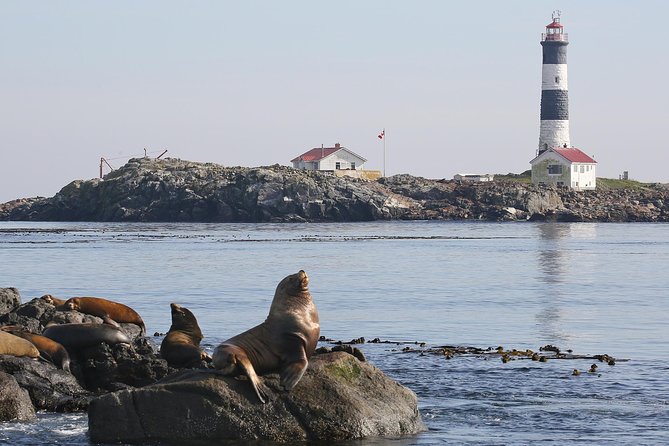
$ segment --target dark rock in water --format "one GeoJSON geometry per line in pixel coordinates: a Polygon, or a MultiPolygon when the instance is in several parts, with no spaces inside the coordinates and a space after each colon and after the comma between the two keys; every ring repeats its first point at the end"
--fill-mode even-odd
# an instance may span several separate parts
{"type": "Polygon", "coordinates": [[[0,288],[0,316],[10,312],[19,306],[21,302],[20,295],[16,288],[0,288]]]}
{"type": "Polygon", "coordinates": [[[60,412],[72,412],[86,410],[91,394],[82,388],[72,374],[57,368],[53,364],[22,357],[2,356],[0,360],[0,371],[4,372],[13,376],[21,387],[27,391],[33,406],[39,410],[46,410],[60,412]]]}
{"type": "Polygon", "coordinates": [[[134,390],[124,390],[105,395],[92,401],[89,410],[89,438],[95,442],[121,442],[166,441],[177,443],[203,441],[219,442],[230,439],[249,440],[267,440],[280,442],[313,441],[335,441],[368,437],[411,435],[426,429],[417,410],[417,401],[414,393],[389,378],[369,363],[364,363],[344,352],[314,355],[303,378],[291,392],[280,391],[278,375],[267,375],[262,378],[269,400],[266,405],[261,404],[247,381],[221,376],[209,371],[188,370],[171,375],[157,384],[134,390]]]}
{"type": "Polygon", "coordinates": [[[21,388],[13,376],[4,372],[0,372],[0,421],[28,421],[36,418],[35,411],[27,391],[21,388]]]}

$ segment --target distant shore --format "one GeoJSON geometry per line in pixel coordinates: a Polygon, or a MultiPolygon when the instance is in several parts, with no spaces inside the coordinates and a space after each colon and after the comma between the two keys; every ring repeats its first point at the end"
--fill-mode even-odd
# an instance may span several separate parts
{"type": "Polygon", "coordinates": [[[523,176],[507,175],[485,183],[458,182],[451,180],[433,180],[402,174],[371,181],[335,176],[326,172],[299,170],[279,165],[260,167],[227,167],[210,163],[198,163],[175,159],[135,158],[102,179],[76,180],[65,186],[55,196],[18,199],[0,205],[0,221],[95,221],[118,222],[304,222],[398,220],[455,220],[520,221],[533,220],[621,222],[669,222],[669,189],[666,185],[602,180],[597,190],[577,192],[566,189],[528,184],[523,176]]]}

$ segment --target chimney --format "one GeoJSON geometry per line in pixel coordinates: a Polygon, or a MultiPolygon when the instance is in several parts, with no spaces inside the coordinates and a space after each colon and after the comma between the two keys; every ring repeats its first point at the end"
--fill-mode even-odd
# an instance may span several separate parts
{"type": "Polygon", "coordinates": [[[340,149],[341,147],[340,143],[336,143],[335,145],[335,149],[340,149]]]}

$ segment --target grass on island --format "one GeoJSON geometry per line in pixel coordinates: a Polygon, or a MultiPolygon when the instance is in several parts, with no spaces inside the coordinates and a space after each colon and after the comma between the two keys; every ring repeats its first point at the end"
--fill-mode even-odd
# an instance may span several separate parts
{"type": "MultiPolygon", "coordinates": [[[[628,190],[645,191],[656,190],[664,185],[656,183],[645,183],[634,180],[630,180],[606,178],[601,178],[597,177],[597,190],[603,191],[618,190],[628,190]]],[[[495,174],[494,179],[495,182],[521,183],[527,184],[531,183],[531,170],[527,170],[518,174],[511,173],[505,174],[495,174]]]]}

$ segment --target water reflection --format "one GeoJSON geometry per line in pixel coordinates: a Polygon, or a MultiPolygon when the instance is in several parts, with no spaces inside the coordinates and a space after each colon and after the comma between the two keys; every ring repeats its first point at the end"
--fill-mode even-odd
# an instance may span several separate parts
{"type": "Polygon", "coordinates": [[[571,232],[574,224],[549,222],[538,224],[539,235],[538,260],[539,281],[544,284],[541,288],[543,295],[539,296],[540,308],[535,317],[538,323],[539,330],[543,338],[551,342],[565,342],[569,340],[569,334],[564,332],[561,323],[562,310],[560,304],[563,300],[564,289],[568,286],[569,250],[565,243],[571,236],[571,232]]]}

